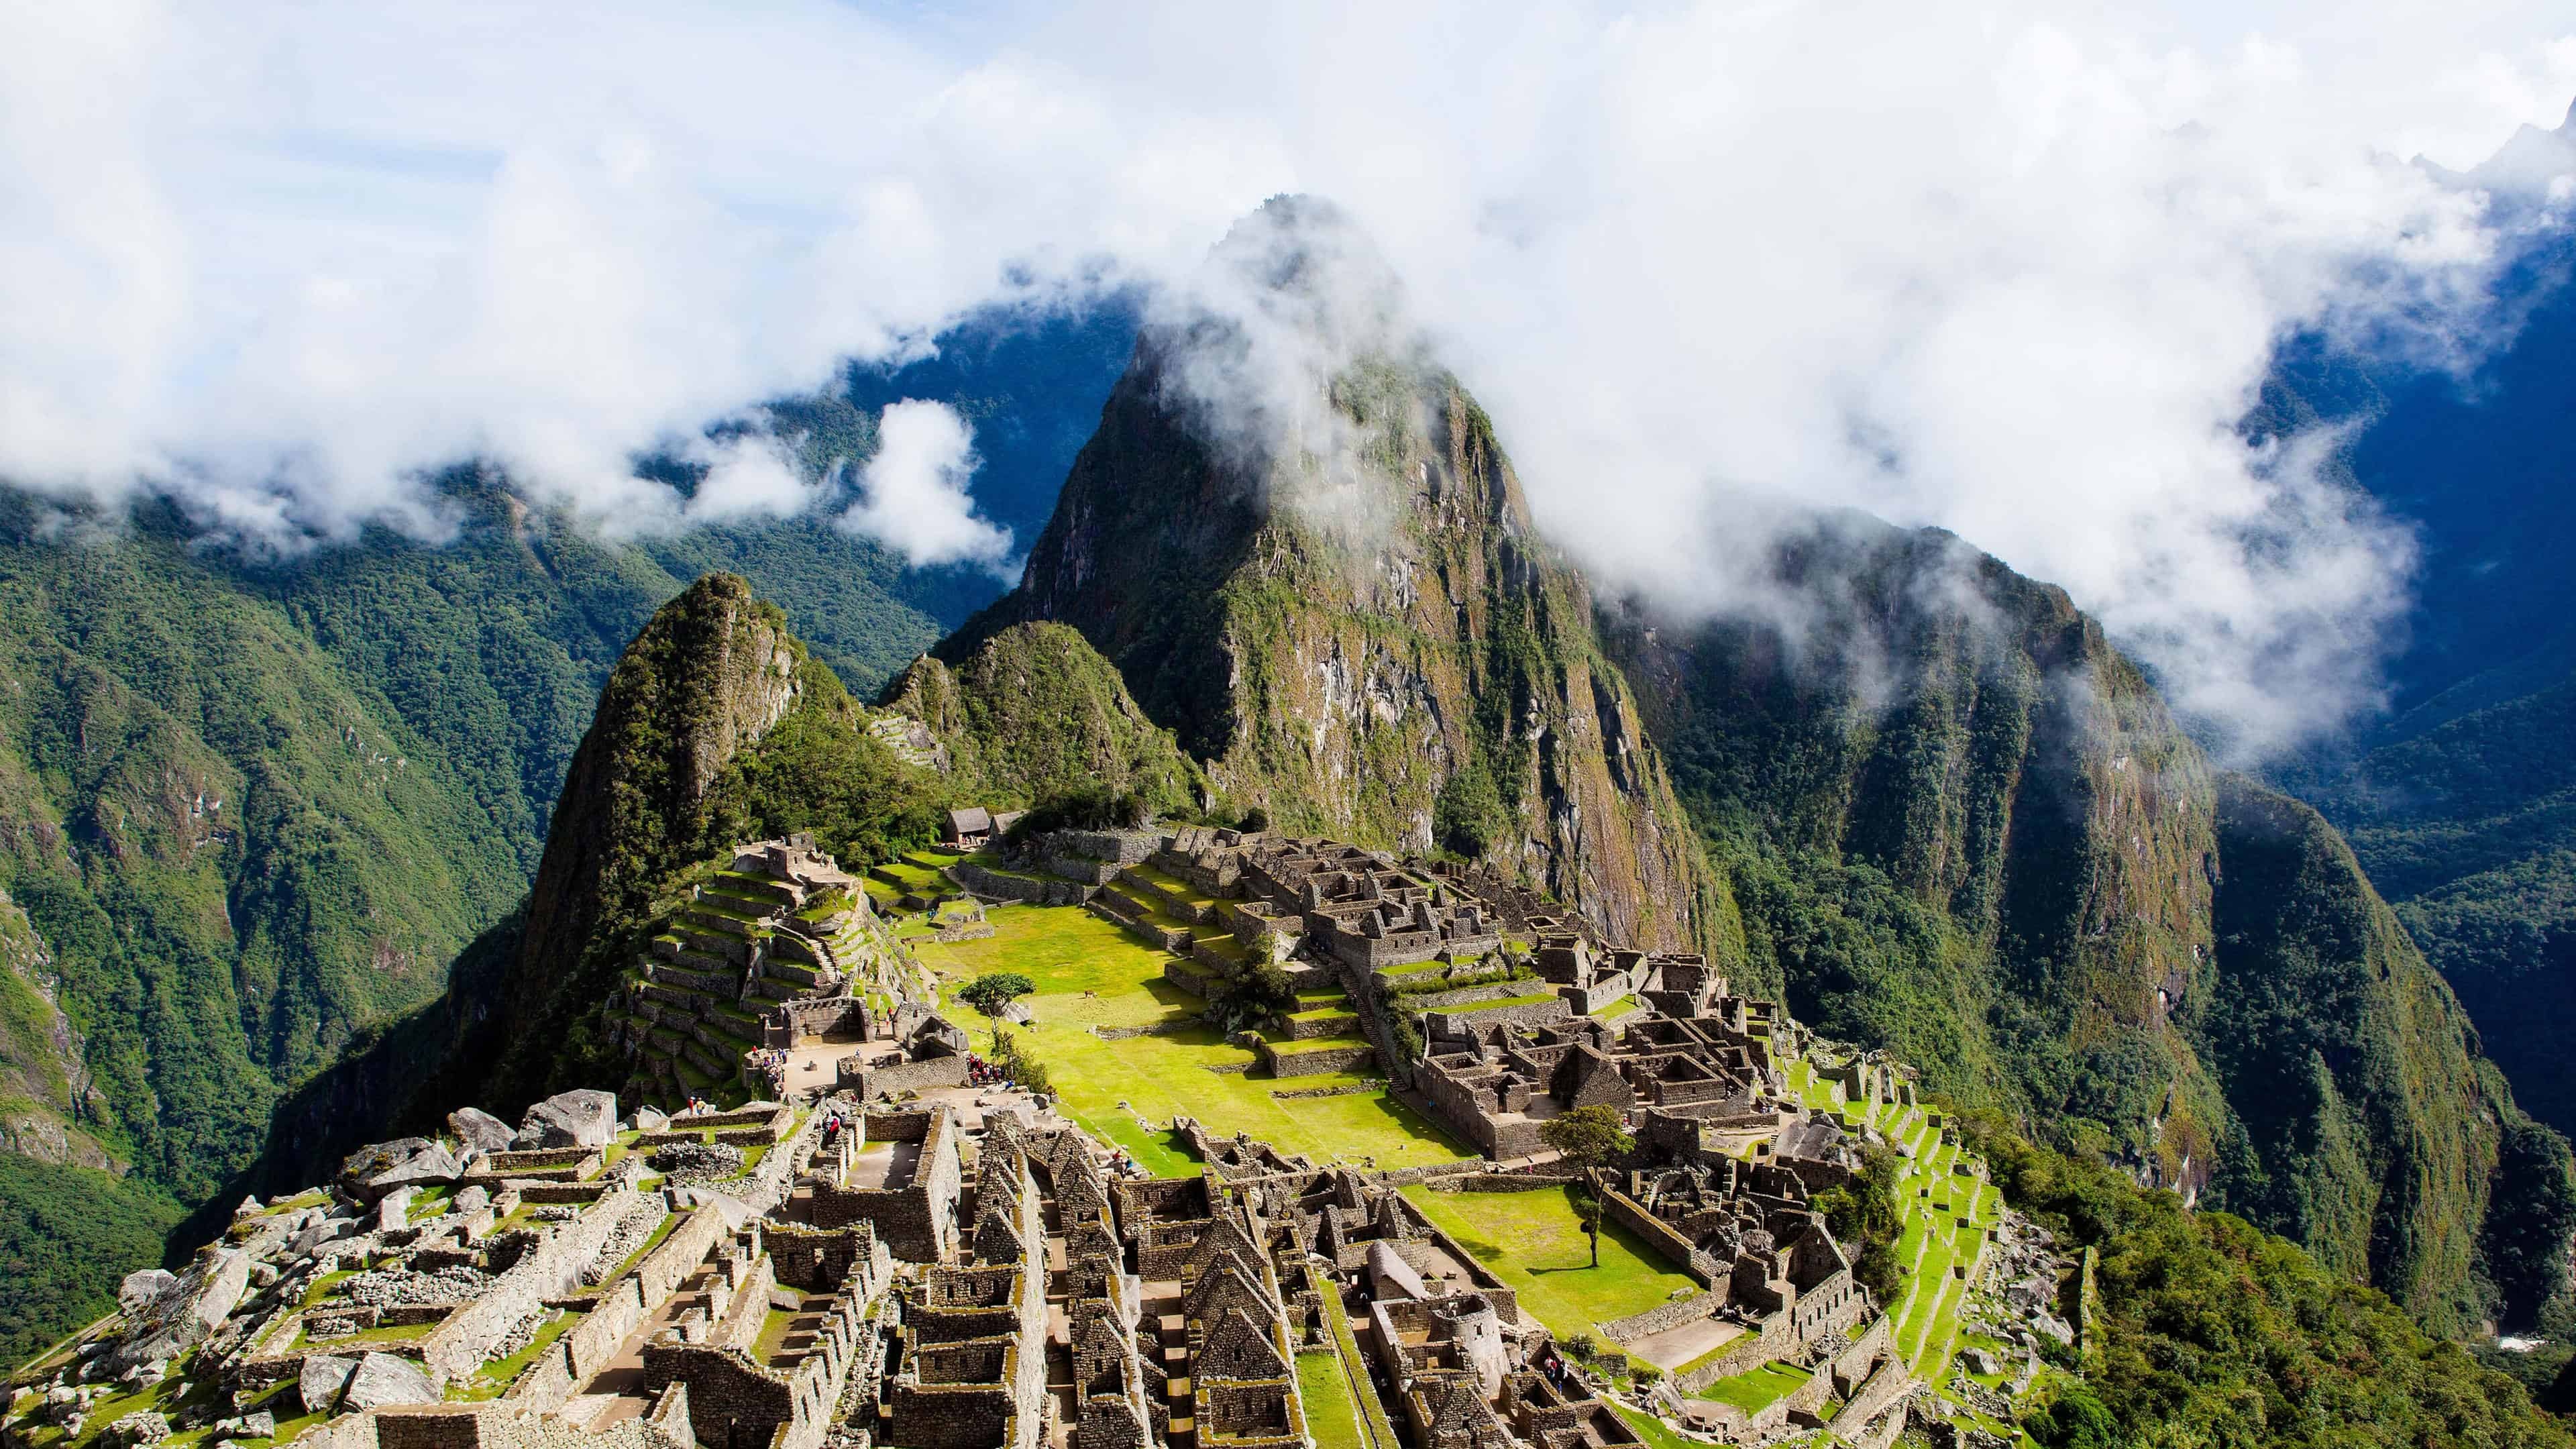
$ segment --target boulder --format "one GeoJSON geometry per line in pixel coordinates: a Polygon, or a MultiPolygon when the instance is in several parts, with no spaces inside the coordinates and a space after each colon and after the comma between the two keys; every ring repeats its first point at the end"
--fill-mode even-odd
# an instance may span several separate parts
{"type": "Polygon", "coordinates": [[[426,1138],[411,1137],[370,1144],[357,1150],[344,1159],[336,1179],[336,1184],[351,1195],[371,1199],[374,1194],[366,1188],[369,1181],[416,1157],[432,1145],[426,1138]]]}
{"type": "Polygon", "coordinates": [[[165,1270],[155,1268],[139,1270],[126,1275],[120,1284],[118,1295],[120,1309],[129,1317],[148,1307],[179,1282],[178,1276],[165,1270]]]}
{"type": "Polygon", "coordinates": [[[99,1437],[109,1443],[121,1445],[138,1445],[158,1442],[169,1438],[171,1430],[167,1417],[157,1412],[146,1411],[127,1414],[112,1422],[102,1430],[99,1437]]]}
{"type": "Polygon", "coordinates": [[[410,1207],[419,1190],[410,1186],[399,1186],[390,1191],[377,1203],[375,1228],[380,1232],[405,1226],[408,1222],[410,1207]]]}
{"type": "Polygon", "coordinates": [[[276,1426],[273,1413],[267,1410],[261,1410],[241,1416],[240,1431],[243,1437],[271,1438],[275,1436],[276,1426]]]}
{"type": "Polygon", "coordinates": [[[457,1159],[441,1145],[432,1144],[408,1160],[369,1180],[369,1190],[386,1191],[397,1187],[452,1183],[463,1175],[457,1159]]]}
{"type": "Polygon", "coordinates": [[[451,1211],[462,1214],[469,1215],[480,1212],[490,1206],[490,1192],[482,1186],[477,1185],[468,1187],[457,1193],[451,1204],[451,1211]]]}
{"type": "Polygon", "coordinates": [[[634,1125],[641,1131],[649,1133],[666,1130],[670,1120],[666,1114],[647,1106],[639,1106],[634,1113],[634,1125]]]}
{"type": "Polygon", "coordinates": [[[521,1150],[573,1147],[602,1147],[612,1142],[618,1113],[615,1095],[609,1092],[583,1089],[557,1094],[530,1107],[512,1144],[521,1150]]]}
{"type": "Polygon", "coordinates": [[[908,1055],[915,1059],[964,1055],[971,1051],[972,1037],[965,1030],[935,1015],[928,1015],[923,1017],[904,1040],[908,1055]]]}
{"type": "Polygon", "coordinates": [[[516,1133],[504,1121],[476,1108],[465,1107],[449,1114],[447,1122],[463,1145],[489,1153],[508,1150],[516,1133]]]}
{"type": "Polygon", "coordinates": [[[347,1413],[393,1405],[435,1403],[444,1398],[419,1365],[390,1354],[370,1352],[359,1361],[343,1392],[340,1408],[347,1413]]]}
{"type": "Polygon", "coordinates": [[[114,1350],[99,1361],[110,1376],[153,1361],[170,1359],[200,1342],[229,1317],[245,1295],[250,1283],[251,1256],[237,1249],[217,1248],[201,1252],[185,1271],[146,1307],[130,1315],[127,1332],[114,1350]]]}
{"type": "Polygon", "coordinates": [[[298,1381],[299,1396],[307,1412],[327,1414],[334,1411],[358,1366],[357,1360],[333,1355],[314,1354],[303,1360],[298,1381]]]}

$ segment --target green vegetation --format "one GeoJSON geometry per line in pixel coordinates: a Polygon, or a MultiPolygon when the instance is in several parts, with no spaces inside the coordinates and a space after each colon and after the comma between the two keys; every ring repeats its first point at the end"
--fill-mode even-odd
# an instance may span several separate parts
{"type": "Polygon", "coordinates": [[[1543,1142],[1567,1163],[1585,1171],[1587,1183],[1566,1188],[1570,1200],[1581,1219],[1589,1241],[1592,1269],[1600,1268],[1600,1234],[1607,1203],[1591,1183],[1594,1175],[1610,1164],[1626,1158],[1636,1150],[1636,1139],[1624,1130],[1618,1110],[1606,1105],[1580,1106],[1545,1121],[1539,1130],[1543,1142]]]}
{"type": "Polygon", "coordinates": [[[1748,1412],[1756,1412],[1809,1383],[1813,1371],[1782,1363],[1769,1363],[1743,1373],[1716,1380],[1699,1391],[1697,1396],[1737,1407],[1748,1412]]]}
{"type": "Polygon", "coordinates": [[[1068,1115],[1157,1174],[1176,1175],[1197,1170],[1164,1129],[1176,1114],[1196,1117],[1216,1132],[1241,1131],[1320,1161],[1374,1159],[1382,1167],[1450,1161],[1468,1153],[1380,1090],[1338,1096],[1279,1099],[1272,1090],[1320,1088],[1356,1083],[1355,1075],[1325,1074],[1281,1081],[1251,1073],[1253,1055],[1194,1018],[1206,1005],[1161,978],[1172,956],[1141,944],[1117,926],[1078,908],[1011,906],[992,909],[993,937],[954,944],[919,942],[919,956],[950,988],[991,971],[1014,971],[1031,977],[1033,1025],[1004,1035],[1014,1055],[1041,1065],[1068,1115]],[[1109,1041],[1094,1035],[1091,1028],[1152,1026],[1157,1033],[1109,1041]]]}
{"type": "Polygon", "coordinates": [[[1330,1351],[1299,1352],[1296,1362],[1297,1382],[1308,1434],[1317,1449],[1368,1449],[1368,1441],[1363,1437],[1359,1409],[1338,1353],[1330,1351]]]}
{"type": "Polygon", "coordinates": [[[1818,606],[1798,649],[1784,652],[1768,625],[1727,620],[1685,631],[1622,622],[1611,644],[1632,677],[1669,681],[1643,701],[1684,803],[1724,874],[1742,936],[1722,952],[1739,978],[1830,1038],[1887,1048],[1922,1071],[1927,1089],[2041,1124],[2058,1147],[2208,1176],[2200,1198],[2313,1244],[2334,1268],[2383,1285],[2440,1331],[2463,1330],[2500,1310],[2525,1313],[2556,1284],[2531,1249],[2575,1226],[2576,1185],[2562,1151],[2533,1136],[2508,1153],[2520,1114],[2469,1038],[2464,1020],[2332,831],[2311,813],[2216,770],[2180,728],[2148,679],[2059,594],[1939,536],[1851,521],[1818,527],[1785,550],[1795,587],[1818,606]]]}
{"type": "Polygon", "coordinates": [[[2298,1247],[2222,1212],[2186,1213],[2173,1194],[2141,1190],[2111,1169],[2032,1144],[1995,1118],[1971,1115],[1971,1136],[2010,1202],[2065,1235],[2065,1246],[2097,1248],[2099,1305],[2090,1318],[2084,1393],[2100,1401],[2129,1443],[2560,1446],[2571,1442],[2566,1429],[2535,1408],[2520,1384],[2480,1366],[2458,1347],[2428,1335],[2384,1295],[2325,1269],[2298,1247]]]}
{"type": "Polygon", "coordinates": [[[0,1359],[14,1366],[69,1330],[115,1309],[117,1273],[158,1261],[162,1237],[179,1218],[177,1206],[146,1186],[97,1170],[46,1164],[10,1153],[0,1153],[0,1359]]]}
{"type": "Polygon", "coordinates": [[[1597,1324],[1641,1313],[1699,1285],[1613,1221],[1600,1233],[1598,1266],[1591,1266],[1592,1243],[1568,1189],[1560,1187],[1513,1193],[1441,1193],[1414,1185],[1403,1194],[1483,1265],[1516,1291],[1524,1308],[1560,1335],[1591,1333],[1597,1324]]]}
{"type": "Polygon", "coordinates": [[[991,1021],[995,1055],[1001,1054],[1001,1021],[1012,1002],[1033,992],[1034,984],[1027,975],[1016,972],[994,972],[978,976],[955,988],[952,994],[972,1007],[991,1021]]]}

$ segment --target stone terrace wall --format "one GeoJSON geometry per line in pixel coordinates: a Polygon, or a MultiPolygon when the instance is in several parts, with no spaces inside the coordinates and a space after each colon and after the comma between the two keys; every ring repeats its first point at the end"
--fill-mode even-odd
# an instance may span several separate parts
{"type": "Polygon", "coordinates": [[[1375,1047],[1364,1045],[1314,1051],[1282,1050],[1265,1041],[1257,1052],[1275,1077],[1286,1078],[1361,1069],[1374,1064],[1376,1057],[1375,1047]]]}
{"type": "Polygon", "coordinates": [[[1713,1256],[1695,1248],[1687,1238],[1624,1193],[1612,1190],[1605,1195],[1607,1216],[1636,1233],[1677,1268],[1688,1273],[1707,1287],[1714,1287],[1727,1271],[1713,1256]]]}
{"type": "Polygon", "coordinates": [[[552,1412],[570,1398],[576,1387],[612,1360],[631,1333],[666,1301],[728,1230],[722,1214],[712,1207],[695,1210],[632,1271],[604,1289],[587,1315],[526,1369],[505,1400],[531,1412],[552,1412]]]}
{"type": "Polygon", "coordinates": [[[562,1224],[472,1300],[461,1307],[421,1341],[423,1362],[433,1382],[442,1385],[476,1370],[515,1326],[541,1309],[547,1299],[565,1297],[580,1289],[583,1273],[598,1256],[622,1217],[641,1202],[640,1195],[622,1186],[606,1194],[570,1222],[562,1224]]]}
{"type": "Polygon", "coordinates": [[[1041,879],[999,872],[968,862],[961,862],[947,868],[947,873],[954,882],[973,895],[990,900],[1052,906],[1071,906],[1084,903],[1098,887],[1064,879],[1041,879]]]}
{"type": "Polygon", "coordinates": [[[880,1095],[964,1085],[969,1067],[965,1057],[955,1055],[871,1066],[860,1066],[856,1057],[842,1057],[836,1071],[836,1087],[856,1093],[862,1100],[872,1100],[880,1095]]]}
{"type": "Polygon", "coordinates": [[[1475,1028],[1505,1023],[1520,1025],[1540,1025],[1567,1019],[1572,1013],[1563,998],[1551,997],[1546,1000],[1523,1003],[1517,1006],[1486,1010],[1436,1011],[1429,1014],[1426,1035],[1433,1038],[1462,1034],[1475,1028]]]}

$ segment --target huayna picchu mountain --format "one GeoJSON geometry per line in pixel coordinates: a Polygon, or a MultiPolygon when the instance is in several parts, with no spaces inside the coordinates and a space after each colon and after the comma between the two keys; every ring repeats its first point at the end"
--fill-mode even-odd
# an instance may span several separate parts
{"type": "MultiPolygon", "coordinates": [[[[1014,648],[1008,628],[1043,620],[1069,625],[1115,668],[1141,707],[1205,772],[1208,805],[1261,809],[1278,828],[1338,833],[1366,846],[1454,852],[1495,862],[1645,947],[1714,943],[1727,930],[1712,884],[1627,685],[1596,639],[1589,587],[1534,530],[1520,484],[1485,415],[1454,378],[1391,341],[1312,381],[1313,396],[1247,412],[1264,422],[1303,412],[1331,442],[1320,455],[1282,419],[1277,435],[1233,436],[1193,390],[1194,358],[1230,345],[1223,323],[1149,325],[1030,555],[1021,584],[934,652],[948,667],[974,673],[979,651],[1014,648]]],[[[1236,230],[1216,263],[1290,292],[1341,285],[1340,275],[1300,252],[1311,228],[1329,233],[1316,249],[1345,257],[1354,245],[1328,207],[1281,199],[1236,230]]]]}

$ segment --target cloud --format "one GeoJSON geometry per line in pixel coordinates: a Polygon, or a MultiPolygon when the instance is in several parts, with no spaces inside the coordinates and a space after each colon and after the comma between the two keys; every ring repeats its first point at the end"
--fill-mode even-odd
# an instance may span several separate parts
{"type": "MultiPolygon", "coordinates": [[[[2576,87],[2576,35],[2543,5],[1979,6],[1339,3],[1266,11],[1178,4],[995,5],[940,15],[801,0],[746,7],[224,6],[97,0],[0,14],[0,476],[61,497],[173,496],[216,534],[274,548],[345,537],[372,519],[435,538],[447,522],[423,477],[467,457],[606,529],[657,528],[830,505],[779,449],[705,427],[826,381],[843,358],[902,358],[976,306],[1141,282],[1222,311],[1200,264],[1231,225],[1276,192],[1330,196],[1373,242],[1421,334],[1488,404],[1544,524],[1600,571],[1698,609],[1761,607],[1758,519],[1788,504],[1859,507],[1907,524],[1938,524],[2069,591],[2154,662],[2184,703],[2264,749],[2369,706],[2376,658],[2404,605],[2408,537],[2332,486],[2321,438],[2248,449],[2234,431],[2285,329],[2410,337],[2432,356],[2474,357],[2476,300],[2502,237],[2477,192],[2439,185],[2411,156],[2468,169],[2525,122],[2555,127],[2576,87]],[[692,498],[633,475],[632,459],[671,443],[712,471],[692,498]]],[[[861,510],[895,545],[994,566],[1009,552],[960,500],[926,414],[913,465],[861,510]]],[[[1314,359],[1252,348],[1226,365],[1286,379],[1314,359]]]]}
{"type": "Polygon", "coordinates": [[[975,516],[967,484],[979,462],[973,451],[973,430],[957,412],[943,403],[908,399],[885,406],[879,422],[877,451],[859,468],[858,497],[835,521],[845,531],[881,542],[918,567],[960,563],[979,563],[1011,583],[1018,572],[1006,564],[1012,548],[1012,531],[975,516]]]}

